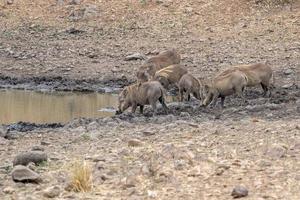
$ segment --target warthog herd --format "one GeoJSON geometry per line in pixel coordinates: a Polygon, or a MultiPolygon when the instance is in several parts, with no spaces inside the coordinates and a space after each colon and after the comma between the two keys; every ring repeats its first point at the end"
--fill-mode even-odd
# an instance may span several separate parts
{"type": "Polygon", "coordinates": [[[209,105],[214,106],[219,98],[221,98],[221,106],[224,107],[224,101],[226,96],[236,94],[243,99],[242,100],[241,104],[245,104],[245,98],[243,94],[245,87],[251,87],[260,85],[264,91],[263,95],[271,97],[270,84],[270,80],[272,77],[272,69],[265,64],[260,63],[254,64],[234,66],[218,74],[211,80],[201,80],[195,77],[187,71],[184,67],[179,64],[181,59],[180,55],[174,50],[168,50],[150,58],[141,66],[137,73],[137,82],[129,86],[125,87],[119,95],[119,103],[118,110],[116,114],[120,114],[130,107],[132,107],[132,113],[134,113],[137,107],[140,106],[140,112],[143,113],[144,105],[151,105],[155,113],[157,112],[156,105],[158,100],[161,104],[166,113],[168,109],[165,102],[166,90],[169,90],[172,86],[176,86],[179,90],[179,101],[190,100],[191,94],[200,101],[200,106],[205,107],[209,105]]]}

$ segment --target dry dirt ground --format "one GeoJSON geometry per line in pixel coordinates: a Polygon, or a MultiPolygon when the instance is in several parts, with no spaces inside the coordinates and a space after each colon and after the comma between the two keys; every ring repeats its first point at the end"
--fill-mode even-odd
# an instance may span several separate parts
{"type": "Polygon", "coordinates": [[[261,89],[247,89],[246,94],[248,100],[247,105],[239,105],[239,98],[230,98],[225,102],[226,108],[221,111],[219,107],[211,109],[197,108],[197,102],[185,103],[169,103],[170,114],[151,117],[149,108],[145,116],[125,114],[116,117],[92,120],[88,119],[74,120],[62,128],[50,129],[38,129],[28,132],[10,131],[10,139],[0,138],[0,199],[44,199],[45,190],[52,186],[59,186],[60,190],[57,199],[231,199],[231,190],[238,185],[244,185],[250,193],[244,199],[300,199],[300,90],[300,5],[299,1],[285,5],[269,5],[250,0],[208,0],[202,1],[190,0],[128,1],[122,0],[100,1],[84,0],[78,4],[71,4],[67,1],[16,1],[8,6],[2,0],[0,6],[0,87],[38,89],[75,90],[86,90],[101,91],[105,87],[121,87],[135,81],[135,72],[143,61],[124,61],[125,56],[140,52],[148,56],[169,48],[176,48],[181,52],[183,65],[191,72],[199,77],[209,77],[231,65],[254,62],[267,61],[275,71],[275,88],[270,99],[261,97],[261,89]],[[31,166],[42,176],[43,182],[39,184],[14,183],[11,178],[12,160],[18,153],[30,150],[35,145],[42,146],[49,157],[49,161],[39,166],[31,166]],[[86,160],[93,168],[93,188],[91,192],[85,193],[69,192],[63,189],[67,184],[72,163],[78,160],[86,160]]]}

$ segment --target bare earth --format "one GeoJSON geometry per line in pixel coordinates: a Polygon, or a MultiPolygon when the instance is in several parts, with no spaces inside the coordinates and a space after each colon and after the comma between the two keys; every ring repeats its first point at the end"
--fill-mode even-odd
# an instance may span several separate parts
{"type": "Polygon", "coordinates": [[[216,73],[232,65],[244,63],[261,62],[267,61],[275,71],[275,88],[270,99],[261,97],[261,88],[250,88],[246,90],[247,105],[239,105],[240,99],[233,97],[225,100],[226,108],[198,108],[195,99],[190,103],[169,103],[170,113],[152,117],[150,108],[146,108],[146,116],[125,114],[113,118],[75,120],[60,128],[36,129],[30,132],[10,132],[14,139],[7,139],[0,137],[0,199],[44,199],[45,190],[52,186],[60,186],[60,191],[57,199],[231,199],[231,192],[235,186],[242,185],[248,189],[249,193],[245,199],[300,199],[300,65],[300,2],[281,6],[270,6],[258,4],[250,0],[216,0],[198,1],[194,0],[130,1],[121,0],[101,1],[83,1],[78,5],[70,5],[68,1],[58,6],[54,0],[45,2],[24,0],[8,5],[0,4],[0,87],[17,88],[71,90],[91,90],[98,91],[105,87],[121,87],[135,81],[135,73],[143,60],[125,61],[125,57],[134,53],[139,53],[150,56],[169,48],[176,48],[181,52],[183,65],[198,77],[211,77],[216,73]],[[11,178],[12,161],[17,154],[28,150],[37,145],[42,146],[49,157],[49,162],[32,168],[41,175],[43,182],[39,184],[14,183],[11,178]],[[68,182],[72,163],[79,160],[86,160],[93,168],[93,188],[91,192],[81,193],[69,192],[64,189],[68,182]]]}

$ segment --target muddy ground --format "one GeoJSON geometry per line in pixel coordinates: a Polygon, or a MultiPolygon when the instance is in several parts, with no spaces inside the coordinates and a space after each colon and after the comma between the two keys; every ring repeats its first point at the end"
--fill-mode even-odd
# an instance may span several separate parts
{"type": "Polygon", "coordinates": [[[284,5],[268,5],[245,0],[241,1],[228,0],[222,1],[169,1],[82,1],[78,5],[63,1],[57,5],[55,1],[43,2],[26,0],[8,5],[1,4],[0,17],[0,86],[6,88],[44,90],[111,91],[135,81],[135,72],[144,60],[125,61],[125,57],[134,53],[139,53],[150,56],[169,48],[179,49],[182,56],[182,63],[187,69],[198,77],[208,78],[231,65],[265,61],[273,67],[275,76],[275,87],[271,98],[262,98],[260,88],[248,88],[246,92],[247,101],[245,105],[240,105],[240,100],[236,97],[226,98],[226,108],[198,108],[198,102],[194,100],[189,103],[169,103],[170,113],[152,117],[150,108],[146,109],[146,115],[124,114],[110,118],[98,119],[80,119],[74,120],[63,126],[54,124],[52,128],[32,124],[10,125],[8,134],[4,137],[0,137],[0,199],[43,199],[47,189],[53,186],[59,186],[58,199],[231,199],[231,190],[238,185],[244,185],[250,193],[244,199],[300,199],[300,126],[300,68],[299,64],[300,56],[300,2],[284,5]],[[43,182],[39,184],[13,182],[11,178],[12,162],[15,156],[21,152],[28,151],[38,144],[48,155],[48,162],[31,167],[41,175],[43,182]],[[69,180],[72,163],[79,160],[86,160],[93,168],[93,190],[87,193],[77,193],[64,190],[69,180]]]}

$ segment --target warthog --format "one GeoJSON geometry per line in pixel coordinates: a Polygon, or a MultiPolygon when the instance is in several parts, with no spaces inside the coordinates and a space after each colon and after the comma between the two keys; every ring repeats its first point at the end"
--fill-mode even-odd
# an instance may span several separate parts
{"type": "Polygon", "coordinates": [[[207,91],[206,96],[203,102],[203,106],[206,106],[210,104],[215,105],[219,96],[221,99],[221,104],[222,108],[224,107],[224,103],[225,97],[231,95],[235,93],[243,99],[243,103],[245,103],[245,99],[243,95],[243,91],[247,84],[248,80],[247,76],[242,72],[238,70],[236,70],[232,71],[232,72],[216,76],[212,81],[213,82],[209,85],[205,84],[205,90],[207,91]]]}
{"type": "Polygon", "coordinates": [[[184,92],[187,96],[187,99],[189,102],[190,98],[190,94],[192,93],[194,97],[202,101],[203,101],[203,90],[202,92],[203,86],[200,80],[196,78],[192,75],[189,73],[187,73],[182,76],[178,84],[179,90],[180,99],[178,100],[183,101],[184,96],[184,92]]]}
{"type": "Polygon", "coordinates": [[[271,67],[270,67],[265,64],[261,63],[256,63],[258,64],[240,65],[236,66],[229,68],[231,69],[226,70],[220,74],[221,76],[227,74],[227,73],[231,73],[234,71],[238,70],[242,72],[246,75],[248,79],[247,83],[247,87],[251,87],[259,85],[261,85],[262,88],[264,92],[263,94],[265,97],[269,91],[269,96],[271,96],[270,85],[270,80],[273,75],[273,73],[271,67]]]}
{"type": "Polygon", "coordinates": [[[177,51],[175,50],[166,50],[168,51],[164,51],[159,54],[148,59],[140,68],[137,73],[137,78],[139,82],[145,82],[152,79],[156,71],[173,64],[179,64],[181,59],[181,58],[177,51]]]}
{"type": "Polygon", "coordinates": [[[160,70],[155,73],[153,80],[159,81],[162,85],[164,88],[168,89],[170,85],[177,85],[182,76],[187,73],[187,70],[182,67],[178,64],[174,64],[176,65],[171,65],[160,70]]]}
{"type": "Polygon", "coordinates": [[[167,112],[167,107],[165,103],[165,96],[164,89],[160,83],[156,81],[148,81],[150,82],[138,83],[125,87],[119,95],[119,103],[118,110],[115,114],[120,114],[124,112],[127,108],[132,107],[132,113],[136,113],[135,112],[138,105],[140,108],[140,112],[143,113],[144,105],[151,105],[153,109],[155,114],[156,114],[157,110],[156,109],[156,104],[158,100],[162,105],[165,111],[167,112]]]}

